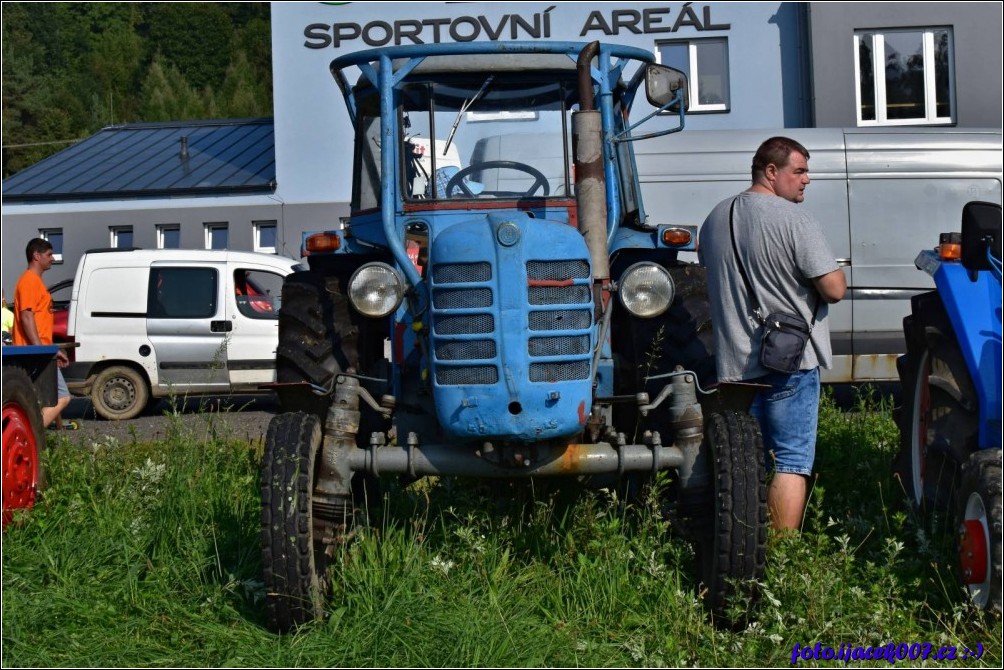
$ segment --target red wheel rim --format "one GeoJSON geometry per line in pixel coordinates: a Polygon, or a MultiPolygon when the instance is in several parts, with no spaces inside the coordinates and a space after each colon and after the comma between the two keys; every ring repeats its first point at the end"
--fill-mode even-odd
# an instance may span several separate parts
{"type": "Polygon", "coordinates": [[[986,581],[987,573],[987,541],[985,529],[980,519],[967,519],[961,524],[959,545],[960,563],[964,584],[981,584],[986,581]]]}
{"type": "Polygon", "coordinates": [[[14,510],[31,508],[35,502],[38,484],[38,452],[34,433],[28,413],[17,403],[8,403],[3,405],[2,414],[2,445],[3,473],[2,477],[3,515],[3,525],[6,526],[13,518],[14,510]]]}

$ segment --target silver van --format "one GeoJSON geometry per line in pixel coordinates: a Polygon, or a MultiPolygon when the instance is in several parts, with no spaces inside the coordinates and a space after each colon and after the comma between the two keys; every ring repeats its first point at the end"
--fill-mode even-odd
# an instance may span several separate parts
{"type": "Polygon", "coordinates": [[[901,320],[910,312],[910,296],[933,288],[931,277],[913,266],[919,250],[936,246],[941,232],[960,231],[962,207],[971,200],[1002,203],[1002,131],[998,129],[915,128],[714,130],[688,131],[635,144],[637,164],[649,223],[700,225],[715,204],[749,186],[752,156],[761,142],[774,135],[790,136],[808,148],[811,181],[802,205],[820,221],[846,275],[849,289],[845,300],[829,309],[835,368],[822,373],[825,382],[897,381],[895,358],[906,351],[901,320]]]}
{"type": "Polygon", "coordinates": [[[106,419],[130,419],[139,414],[151,399],[170,395],[222,395],[257,392],[260,386],[274,381],[281,288],[284,277],[302,266],[288,258],[260,253],[204,250],[101,250],[84,253],[77,267],[70,302],[66,335],[76,343],[73,363],[63,372],[72,394],[90,397],[96,412],[106,419]]]}

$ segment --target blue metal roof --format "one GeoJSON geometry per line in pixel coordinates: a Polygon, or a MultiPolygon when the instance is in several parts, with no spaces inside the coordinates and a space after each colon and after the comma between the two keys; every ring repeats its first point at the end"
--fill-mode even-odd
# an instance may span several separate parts
{"type": "Polygon", "coordinates": [[[274,124],[271,118],[251,119],[129,124],[104,128],[94,135],[3,180],[2,199],[4,203],[178,196],[223,195],[239,193],[272,193],[276,187],[274,124]]]}

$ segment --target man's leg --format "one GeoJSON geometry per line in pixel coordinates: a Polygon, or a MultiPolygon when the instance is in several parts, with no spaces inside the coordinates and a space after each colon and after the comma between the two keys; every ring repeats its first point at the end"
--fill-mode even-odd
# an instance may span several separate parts
{"type": "Polygon", "coordinates": [[[43,425],[47,427],[53,423],[59,416],[65,408],[70,404],[71,396],[59,397],[55,406],[42,408],[42,417],[43,425]]]}
{"type": "Polygon", "coordinates": [[[790,374],[774,373],[756,381],[769,384],[773,387],[758,394],[750,412],[760,421],[766,455],[765,464],[775,472],[768,489],[768,507],[773,527],[780,528],[798,529],[801,525],[807,499],[808,481],[814,461],[818,416],[819,390],[819,369],[790,374]]]}
{"type": "Polygon", "coordinates": [[[769,486],[767,498],[769,513],[772,524],[775,529],[800,529],[806,503],[808,478],[804,475],[779,472],[775,473],[769,486]]]}
{"type": "Polygon", "coordinates": [[[53,407],[42,408],[43,426],[47,427],[55,421],[57,422],[57,428],[62,428],[60,417],[61,413],[69,404],[72,398],[67,385],[61,371],[57,367],[57,404],[53,407]]]}

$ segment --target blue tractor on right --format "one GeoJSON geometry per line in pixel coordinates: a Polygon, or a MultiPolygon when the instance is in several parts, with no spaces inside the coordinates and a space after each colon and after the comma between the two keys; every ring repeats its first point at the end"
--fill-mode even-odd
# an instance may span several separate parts
{"type": "Polygon", "coordinates": [[[954,516],[957,525],[958,575],[974,606],[1000,614],[1002,593],[1002,285],[1001,259],[1002,207],[996,203],[970,202],[963,208],[961,232],[943,233],[936,249],[921,251],[915,262],[918,268],[933,276],[936,289],[913,297],[911,314],[904,319],[907,353],[897,361],[904,397],[900,418],[901,448],[895,467],[914,505],[923,512],[954,516]]]}

